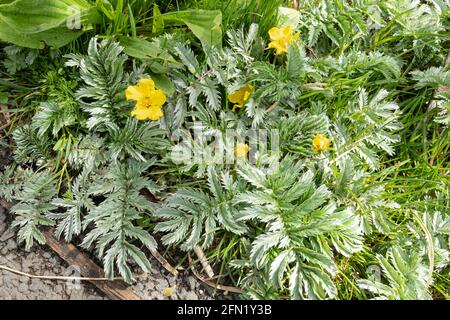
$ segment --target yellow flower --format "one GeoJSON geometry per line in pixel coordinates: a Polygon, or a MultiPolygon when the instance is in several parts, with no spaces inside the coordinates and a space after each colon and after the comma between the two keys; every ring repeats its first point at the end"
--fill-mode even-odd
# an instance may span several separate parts
{"type": "Polygon", "coordinates": [[[139,120],[147,120],[145,119],[157,120],[163,116],[162,107],[166,101],[166,97],[163,91],[155,88],[155,84],[153,80],[149,79],[141,79],[136,86],[129,86],[126,90],[126,100],[135,100],[136,104],[134,109],[130,114],[139,120]]]}
{"type": "Polygon", "coordinates": [[[291,26],[290,26],[280,28],[274,27],[269,30],[269,34],[271,41],[268,46],[268,48],[272,48],[276,49],[276,56],[288,52],[288,44],[292,45],[299,37],[300,33],[293,34],[293,30],[291,26]]]}
{"type": "Polygon", "coordinates": [[[236,108],[242,108],[248,100],[253,93],[254,91],[254,87],[250,84],[246,84],[236,91],[228,95],[228,100],[232,103],[234,103],[234,107],[233,107],[232,111],[235,112],[236,108]]]}
{"type": "Polygon", "coordinates": [[[312,144],[315,151],[320,152],[328,150],[330,146],[330,143],[331,141],[323,135],[319,133],[315,137],[312,141],[312,144]]]}
{"type": "Polygon", "coordinates": [[[167,297],[171,297],[173,294],[175,290],[175,286],[173,287],[169,287],[164,289],[163,292],[163,296],[167,297]]]}
{"type": "Polygon", "coordinates": [[[249,151],[249,146],[246,144],[241,143],[237,144],[234,150],[237,157],[242,158],[242,157],[246,157],[249,151]]]}

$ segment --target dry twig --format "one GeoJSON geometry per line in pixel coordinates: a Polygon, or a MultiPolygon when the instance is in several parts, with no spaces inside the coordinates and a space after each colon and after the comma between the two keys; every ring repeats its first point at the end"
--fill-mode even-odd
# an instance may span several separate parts
{"type": "Polygon", "coordinates": [[[239,294],[243,291],[242,290],[238,288],[230,286],[222,285],[214,282],[201,276],[199,272],[195,269],[191,256],[188,253],[188,257],[191,270],[193,273],[200,281],[213,288],[227,292],[231,292],[239,294]]]}
{"type": "Polygon", "coordinates": [[[160,264],[168,271],[172,274],[177,277],[179,273],[178,272],[158,251],[154,250],[152,250],[151,253],[160,264]]]}
{"type": "Polygon", "coordinates": [[[214,278],[214,272],[207,259],[201,247],[197,245],[193,248],[193,249],[199,259],[199,260],[202,265],[205,272],[208,276],[210,279],[214,278]]]}
{"type": "Polygon", "coordinates": [[[73,280],[80,281],[106,281],[123,280],[123,278],[121,277],[116,277],[111,279],[107,278],[86,277],[66,276],[51,276],[35,275],[23,272],[3,265],[0,265],[0,270],[4,270],[18,275],[27,277],[32,278],[47,280],[56,280],[75,281],[73,280]]]}

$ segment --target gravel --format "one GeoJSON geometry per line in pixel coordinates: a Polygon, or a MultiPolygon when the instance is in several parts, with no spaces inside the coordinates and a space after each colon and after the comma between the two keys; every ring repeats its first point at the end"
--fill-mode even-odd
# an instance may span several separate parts
{"type": "MultiPolygon", "coordinates": [[[[57,255],[42,248],[35,247],[28,253],[16,244],[14,232],[8,228],[6,216],[4,208],[0,207],[0,265],[6,266],[23,272],[38,275],[68,275],[64,273],[69,269],[57,255]]],[[[6,300],[12,299],[39,300],[48,299],[61,300],[71,299],[75,297],[70,291],[68,294],[66,281],[43,280],[17,275],[5,270],[0,270],[0,300],[6,300]]],[[[103,299],[104,297],[95,290],[91,284],[84,284],[79,288],[77,288],[76,296],[79,299],[103,299]]]]}
{"type": "MultiPolygon", "coordinates": [[[[27,300],[67,300],[71,299],[82,300],[99,300],[108,299],[105,295],[97,290],[92,284],[85,282],[80,283],[66,280],[46,280],[17,275],[5,270],[0,270],[0,300],[22,299],[27,300]]],[[[27,253],[22,246],[17,245],[15,233],[9,227],[5,209],[0,206],[0,265],[35,275],[62,276],[72,276],[77,275],[77,268],[69,266],[50,249],[44,246],[35,246],[27,253]]],[[[187,300],[210,299],[217,296],[212,289],[203,285],[187,271],[176,277],[166,271],[155,259],[150,258],[152,269],[145,279],[141,279],[131,286],[132,290],[143,299],[174,299],[187,300]]]]}

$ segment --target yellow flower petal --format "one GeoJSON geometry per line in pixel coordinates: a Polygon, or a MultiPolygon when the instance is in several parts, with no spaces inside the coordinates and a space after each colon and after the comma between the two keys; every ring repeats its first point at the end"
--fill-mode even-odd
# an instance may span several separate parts
{"type": "Polygon", "coordinates": [[[235,155],[240,158],[242,157],[246,157],[249,151],[249,146],[246,144],[240,143],[238,144],[237,144],[234,150],[235,151],[235,155]]]}
{"type": "Polygon", "coordinates": [[[268,32],[271,40],[274,41],[283,40],[281,39],[285,38],[286,31],[290,29],[290,27],[283,28],[273,27],[268,32]]]}
{"type": "Polygon", "coordinates": [[[142,107],[136,106],[136,107],[131,113],[131,115],[135,117],[138,120],[144,120],[148,119],[153,120],[157,120],[163,116],[162,108],[159,106],[142,107]]]}
{"type": "Polygon", "coordinates": [[[146,97],[153,91],[155,90],[155,85],[153,80],[149,79],[140,79],[137,86],[129,86],[126,91],[126,96],[127,100],[135,100],[137,101],[146,97]]]}
{"type": "Polygon", "coordinates": [[[228,100],[232,103],[238,103],[242,101],[242,95],[240,91],[238,90],[228,95],[228,100]]]}
{"type": "Polygon", "coordinates": [[[312,143],[313,147],[315,151],[320,152],[328,150],[330,146],[330,143],[331,141],[323,135],[321,134],[317,134],[313,140],[312,143]]]}
{"type": "Polygon", "coordinates": [[[235,104],[232,109],[232,112],[235,112],[236,110],[236,109],[244,107],[242,105],[236,104],[235,104]]]}
{"type": "Polygon", "coordinates": [[[292,44],[299,38],[300,32],[293,35],[293,31],[291,25],[286,27],[280,28],[274,27],[269,30],[269,34],[271,41],[268,46],[269,49],[276,49],[276,55],[280,55],[280,54],[288,52],[288,44],[292,44]]]}
{"type": "Polygon", "coordinates": [[[251,94],[249,91],[245,91],[244,94],[243,100],[244,102],[248,101],[249,98],[251,94]]]}
{"type": "Polygon", "coordinates": [[[158,89],[151,91],[148,96],[149,102],[151,105],[156,106],[162,106],[167,100],[167,99],[163,91],[158,89]]]}
{"type": "Polygon", "coordinates": [[[285,44],[281,44],[278,42],[272,41],[274,42],[269,43],[268,48],[271,49],[271,48],[276,49],[276,55],[279,55],[283,53],[287,53],[288,52],[287,45],[285,44]]]}
{"type": "Polygon", "coordinates": [[[292,38],[292,35],[293,31],[291,26],[286,26],[288,27],[280,28],[282,29],[281,31],[284,39],[288,39],[292,38]]]}
{"type": "Polygon", "coordinates": [[[138,86],[129,86],[126,90],[126,99],[129,100],[136,100],[136,101],[140,100],[143,96],[142,92],[140,91],[138,86]]]}
{"type": "Polygon", "coordinates": [[[173,294],[175,290],[175,287],[167,287],[169,288],[165,288],[163,291],[163,295],[166,297],[171,297],[173,294]]]}
{"type": "Polygon", "coordinates": [[[138,81],[138,86],[143,92],[147,92],[155,90],[155,84],[153,80],[151,79],[142,79],[138,81]]]}
{"type": "Polygon", "coordinates": [[[136,104],[134,109],[130,114],[139,120],[147,120],[145,119],[157,120],[163,116],[163,112],[161,107],[166,103],[167,99],[163,91],[159,89],[156,89],[154,81],[150,79],[140,79],[137,86],[129,86],[125,92],[127,100],[136,100],[136,104]]]}
{"type": "Polygon", "coordinates": [[[243,107],[253,93],[254,91],[254,87],[250,84],[246,84],[240,88],[236,91],[228,95],[228,100],[236,105],[233,108],[233,113],[236,108],[240,108],[243,107]]]}

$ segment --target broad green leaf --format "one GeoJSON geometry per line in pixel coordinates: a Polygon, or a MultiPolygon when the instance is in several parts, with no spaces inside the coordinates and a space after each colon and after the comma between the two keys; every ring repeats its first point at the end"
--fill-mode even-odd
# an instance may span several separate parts
{"type": "Polygon", "coordinates": [[[121,37],[119,40],[124,49],[125,53],[130,56],[136,58],[146,61],[149,67],[152,71],[150,74],[156,85],[164,91],[168,96],[172,96],[175,90],[174,86],[168,77],[164,75],[168,68],[169,64],[173,66],[178,63],[167,51],[162,49],[150,42],[141,38],[121,37]]]}
{"type": "Polygon", "coordinates": [[[290,26],[295,30],[297,27],[299,23],[300,19],[300,12],[297,10],[291,8],[285,7],[280,7],[278,11],[278,26],[281,27],[285,27],[290,26]]]}
{"type": "Polygon", "coordinates": [[[184,11],[172,12],[161,15],[165,25],[179,25],[186,24],[196,37],[201,41],[202,45],[205,49],[214,46],[221,46],[222,40],[222,32],[221,28],[222,20],[222,13],[218,10],[188,10],[184,11]]]}
{"type": "Polygon", "coordinates": [[[57,1],[51,0],[42,0],[38,1],[30,0],[16,0],[16,1],[0,5],[0,18],[13,29],[18,32],[30,34],[38,33],[65,25],[71,28],[76,29],[81,28],[81,24],[88,22],[92,23],[98,20],[99,16],[96,8],[87,1],[83,0],[61,0],[57,1]]]}
{"type": "Polygon", "coordinates": [[[125,53],[131,57],[140,59],[149,62],[149,66],[152,71],[150,74],[152,78],[155,82],[157,87],[160,88],[169,96],[173,95],[176,89],[168,77],[162,74],[166,69],[165,65],[178,63],[167,51],[162,49],[150,42],[141,38],[137,38],[121,37],[119,41],[124,48],[125,53]]]}
{"type": "Polygon", "coordinates": [[[65,27],[61,27],[41,32],[30,34],[20,32],[12,28],[0,18],[0,41],[12,43],[18,46],[26,47],[36,49],[43,49],[46,43],[50,47],[58,48],[63,46],[78,38],[84,32],[77,30],[70,30],[65,27]]]}
{"type": "Polygon", "coordinates": [[[162,74],[150,73],[151,77],[155,82],[156,86],[157,87],[164,91],[165,95],[171,96],[175,93],[175,88],[172,82],[167,76],[162,74]]]}
{"type": "Polygon", "coordinates": [[[120,37],[119,42],[124,48],[125,53],[130,56],[136,58],[143,60],[155,60],[161,63],[178,63],[167,51],[162,49],[153,43],[141,38],[124,37],[120,37]]]}

